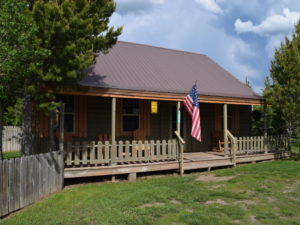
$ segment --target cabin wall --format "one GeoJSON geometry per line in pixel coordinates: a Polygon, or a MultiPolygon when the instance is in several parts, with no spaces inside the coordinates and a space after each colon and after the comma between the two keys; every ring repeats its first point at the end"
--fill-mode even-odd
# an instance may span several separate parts
{"type": "MultiPolygon", "coordinates": [[[[87,102],[87,139],[97,140],[99,135],[111,135],[111,98],[97,97],[88,97],[87,102]]],[[[164,139],[166,140],[170,138],[171,126],[171,112],[170,108],[171,103],[166,101],[158,101],[158,114],[150,114],[150,135],[149,139],[156,140],[160,140],[164,139]]],[[[132,136],[127,136],[123,135],[121,136],[117,136],[115,140],[132,140],[132,136]]]]}
{"type": "Polygon", "coordinates": [[[186,123],[185,128],[185,134],[186,146],[185,151],[190,152],[200,152],[211,151],[212,147],[212,133],[214,129],[214,106],[213,104],[202,103],[200,106],[201,129],[202,133],[202,142],[197,141],[190,135],[191,131],[191,124],[192,124],[190,116],[185,113],[185,120],[184,122],[186,123]]]}
{"type": "Polygon", "coordinates": [[[239,121],[240,127],[240,132],[238,136],[250,136],[251,134],[251,106],[250,106],[244,105],[246,106],[240,106],[240,111],[239,109],[240,117],[240,123],[239,121]]]}
{"type": "Polygon", "coordinates": [[[87,132],[88,138],[92,139],[97,140],[99,135],[103,135],[105,134],[110,135],[111,133],[111,98],[95,97],[88,97],[87,102],[87,132]]]}
{"type": "MultiPolygon", "coordinates": [[[[185,151],[191,152],[204,151],[212,151],[212,138],[215,127],[215,104],[201,103],[200,106],[200,110],[202,133],[202,142],[200,143],[190,136],[191,128],[191,118],[183,109],[183,130],[181,133],[186,141],[186,146],[185,151]]],[[[87,97],[87,140],[97,140],[99,135],[111,135],[111,98],[97,97],[87,97]]],[[[147,139],[156,140],[166,140],[172,138],[172,107],[176,107],[176,102],[158,101],[158,114],[150,114],[150,137],[147,139]]],[[[239,106],[239,122],[238,120],[239,128],[239,134],[236,136],[249,136],[251,132],[251,106],[239,106]]],[[[132,140],[132,136],[120,136],[115,138],[118,140],[132,140]]],[[[222,111],[217,113],[224,113],[222,111]]]]}
{"type": "Polygon", "coordinates": [[[150,114],[150,126],[151,134],[150,139],[156,140],[160,139],[160,140],[164,139],[167,140],[170,138],[171,126],[171,102],[163,101],[159,101],[158,104],[158,113],[156,114],[150,114]]]}

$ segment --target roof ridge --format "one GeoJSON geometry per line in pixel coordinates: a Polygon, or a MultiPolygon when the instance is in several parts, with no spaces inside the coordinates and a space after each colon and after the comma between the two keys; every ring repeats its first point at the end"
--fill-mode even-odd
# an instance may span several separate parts
{"type": "Polygon", "coordinates": [[[195,52],[187,51],[175,49],[164,47],[157,46],[146,44],[139,43],[126,41],[120,40],[116,41],[119,42],[120,42],[124,43],[137,45],[149,47],[162,49],[172,51],[184,53],[191,54],[199,55],[204,56],[208,56],[205,54],[195,52]]]}

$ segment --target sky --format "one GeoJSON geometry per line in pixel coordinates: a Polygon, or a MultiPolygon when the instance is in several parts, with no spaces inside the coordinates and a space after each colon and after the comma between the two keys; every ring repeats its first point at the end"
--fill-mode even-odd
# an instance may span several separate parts
{"type": "Polygon", "coordinates": [[[145,44],[205,54],[243,82],[248,79],[256,92],[261,93],[264,87],[264,78],[269,75],[270,64],[274,54],[275,48],[278,48],[285,37],[291,37],[294,30],[294,25],[300,18],[300,0],[294,0],[184,0],[116,0],[117,7],[116,11],[111,18],[110,24],[114,26],[123,26],[123,32],[119,39],[120,40],[145,44]]]}

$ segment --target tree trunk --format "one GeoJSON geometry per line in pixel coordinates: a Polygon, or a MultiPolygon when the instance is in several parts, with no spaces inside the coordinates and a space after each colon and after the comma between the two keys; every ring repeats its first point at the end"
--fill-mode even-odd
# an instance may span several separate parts
{"type": "Polygon", "coordinates": [[[4,125],[3,124],[3,113],[4,111],[3,106],[0,102],[0,160],[4,159],[3,158],[3,144],[2,140],[3,132],[4,125]]]}
{"type": "Polygon", "coordinates": [[[33,143],[32,124],[32,107],[31,96],[28,94],[26,94],[24,98],[24,108],[22,126],[22,154],[25,155],[30,155],[33,151],[33,143]]]}

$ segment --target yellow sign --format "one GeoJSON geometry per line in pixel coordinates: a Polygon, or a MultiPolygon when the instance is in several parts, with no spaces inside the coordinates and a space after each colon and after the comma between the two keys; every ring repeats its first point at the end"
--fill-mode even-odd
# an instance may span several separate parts
{"type": "Polygon", "coordinates": [[[158,112],[158,102],[156,101],[151,101],[151,113],[153,114],[157,114],[158,112]]]}

